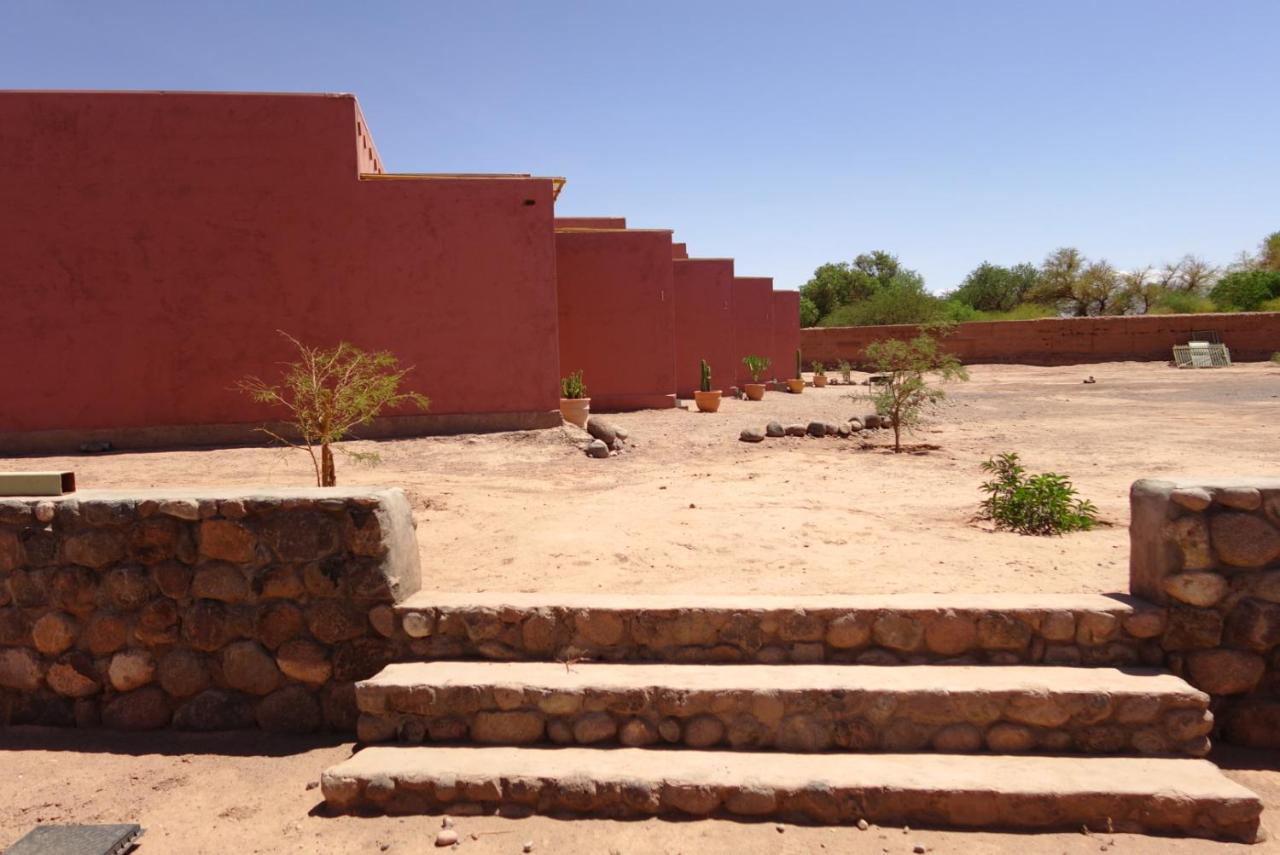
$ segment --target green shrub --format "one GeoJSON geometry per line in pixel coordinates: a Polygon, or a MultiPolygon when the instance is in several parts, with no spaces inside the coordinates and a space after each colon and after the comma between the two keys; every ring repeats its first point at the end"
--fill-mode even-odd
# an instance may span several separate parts
{"type": "Polygon", "coordinates": [[[1211,299],[1219,306],[1234,311],[1257,311],[1267,301],[1280,297],[1280,271],[1255,269],[1234,271],[1224,276],[1210,292],[1211,299]]]}
{"type": "Polygon", "coordinates": [[[1270,361],[1274,364],[1280,365],[1280,352],[1276,352],[1272,354],[1270,361]]]}
{"type": "Polygon", "coordinates": [[[1280,312],[1280,297],[1278,297],[1264,302],[1258,307],[1257,311],[1266,312],[1280,312]]]}
{"type": "Polygon", "coordinates": [[[945,319],[944,304],[938,297],[915,287],[891,287],[877,292],[862,300],[839,307],[823,318],[819,326],[855,326],[934,323],[945,319]]]}
{"type": "Polygon", "coordinates": [[[1189,292],[1171,291],[1165,291],[1152,306],[1148,313],[1154,315],[1211,313],[1217,310],[1214,301],[1201,295],[1189,292]]]}
{"type": "Polygon", "coordinates": [[[561,379],[561,397],[567,399],[579,399],[587,397],[587,390],[583,382],[583,371],[580,369],[561,379]]]}
{"type": "Polygon", "coordinates": [[[769,358],[756,355],[750,355],[743,358],[743,363],[747,368],[752,377],[754,383],[759,383],[761,375],[767,370],[771,363],[769,358]]]}
{"type": "Polygon", "coordinates": [[[1045,304],[1028,302],[1021,304],[1010,310],[1001,312],[981,312],[975,320],[992,321],[1015,320],[1027,320],[1058,317],[1060,313],[1053,307],[1045,304]]]}
{"type": "Polygon", "coordinates": [[[982,470],[993,475],[993,479],[982,484],[981,489],[989,496],[982,503],[984,518],[993,520],[998,527],[1032,535],[1053,535],[1093,528],[1098,522],[1096,507],[1091,502],[1079,498],[1076,490],[1067,476],[1051,473],[1028,475],[1016,453],[1004,453],[983,463],[982,470]]]}

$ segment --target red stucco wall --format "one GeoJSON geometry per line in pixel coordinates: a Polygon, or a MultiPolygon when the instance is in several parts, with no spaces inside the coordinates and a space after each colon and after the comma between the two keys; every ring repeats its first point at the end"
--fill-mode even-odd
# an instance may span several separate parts
{"type": "MultiPolygon", "coordinates": [[[[955,333],[946,339],[946,347],[966,363],[1016,363],[1038,365],[1080,364],[1111,361],[1170,361],[1172,345],[1185,343],[1193,331],[1216,330],[1236,361],[1262,361],[1280,349],[1280,313],[1246,313],[1242,314],[1176,315],[965,323],[957,326],[955,333]]],[[[808,328],[800,332],[805,360],[823,360],[829,366],[843,358],[856,363],[868,343],[887,338],[912,336],[917,328],[910,326],[884,326],[876,327],[808,328]]]]}
{"type": "Polygon", "coordinates": [[[799,295],[798,291],[784,291],[773,291],[773,348],[772,353],[773,363],[771,375],[781,379],[792,379],[795,374],[795,351],[800,348],[799,295]]]}
{"type": "Polygon", "coordinates": [[[726,392],[736,384],[733,331],[732,303],[734,262],[730,259],[684,259],[673,261],[676,302],[675,347],[677,389],[681,397],[690,397],[700,384],[700,361],[706,359],[711,366],[713,388],[726,392]]]}
{"type": "Polygon", "coordinates": [[[593,411],[672,407],[675,402],[674,323],[675,307],[669,230],[557,230],[555,236],[559,311],[560,366],[565,374],[582,368],[593,411]]]}
{"type": "MultiPolygon", "coordinates": [[[[736,376],[739,385],[751,381],[751,375],[742,361],[746,355],[758,355],[773,359],[774,349],[772,279],[765,277],[735,277],[733,285],[732,308],[733,317],[736,376]]],[[[786,374],[786,367],[773,364],[761,375],[762,381],[786,374]]]]}
{"type": "MultiPolygon", "coordinates": [[[[0,432],[14,448],[31,432],[105,430],[254,423],[274,414],[229,388],[246,373],[274,377],[291,350],[275,331],[284,330],[318,346],[346,340],[368,349],[388,349],[414,368],[410,385],[433,398],[432,416],[555,411],[559,400],[552,181],[541,178],[360,179],[359,169],[382,169],[353,96],[0,92],[0,280],[5,302],[0,317],[0,381],[0,432]]],[[[172,436],[199,442],[199,431],[172,436]]]]}
{"type": "Polygon", "coordinates": [[[626,229],[626,217],[554,217],[554,224],[556,228],[582,228],[605,229],[626,229]]]}

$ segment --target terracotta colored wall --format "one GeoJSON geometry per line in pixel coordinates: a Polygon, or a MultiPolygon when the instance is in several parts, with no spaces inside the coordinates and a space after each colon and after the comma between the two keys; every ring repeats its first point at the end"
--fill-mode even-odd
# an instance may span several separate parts
{"type": "Polygon", "coordinates": [[[675,348],[677,391],[683,397],[690,397],[700,383],[700,360],[705,359],[711,364],[713,388],[726,391],[736,383],[734,352],[732,304],[734,262],[730,259],[684,259],[672,261],[676,301],[675,348]]]}
{"type": "MultiPolygon", "coordinates": [[[[947,339],[947,347],[966,363],[1014,363],[1040,365],[1082,364],[1111,361],[1169,361],[1173,345],[1185,343],[1194,330],[1217,330],[1236,361],[1263,361],[1280,349],[1280,313],[1243,313],[1239,314],[1177,315],[966,323],[958,325],[956,333],[947,339]]],[[[802,330],[801,337],[805,360],[821,360],[830,366],[842,358],[856,363],[868,343],[886,338],[911,336],[917,328],[910,326],[885,326],[877,327],[809,328],[802,330]]]]}
{"type": "Polygon", "coordinates": [[[0,434],[19,432],[238,424],[260,421],[273,413],[228,388],[246,373],[276,377],[276,363],[292,355],[275,331],[281,328],[317,345],[347,340],[363,347],[390,350],[414,368],[412,385],[433,398],[432,417],[482,413],[548,413],[558,407],[552,181],[544,179],[359,179],[358,170],[381,166],[352,96],[0,92],[0,230],[5,236],[0,271],[6,310],[0,314],[0,357],[16,369],[0,373],[0,434]],[[485,353],[483,363],[463,357],[485,353]]]}
{"type": "Polygon", "coordinates": [[[554,217],[554,224],[556,228],[580,228],[603,229],[626,229],[626,221],[624,217],[554,217]]]}
{"type": "Polygon", "coordinates": [[[672,256],[673,260],[688,259],[687,247],[686,243],[672,243],[672,256]]]}
{"type": "Polygon", "coordinates": [[[582,368],[593,411],[672,407],[675,402],[674,324],[675,312],[669,230],[558,230],[555,235],[559,310],[560,365],[564,374],[582,368]]]}
{"type": "Polygon", "coordinates": [[[799,303],[799,291],[773,291],[773,326],[772,375],[781,379],[789,379],[795,375],[795,352],[800,346],[799,303]]]}
{"type": "MultiPolygon", "coordinates": [[[[764,277],[735,277],[733,285],[732,309],[734,330],[735,369],[738,385],[751,382],[751,375],[741,360],[748,355],[761,355],[772,359],[774,351],[772,278],[764,277]]],[[[771,365],[762,375],[761,381],[774,378],[781,366],[771,365]]]]}

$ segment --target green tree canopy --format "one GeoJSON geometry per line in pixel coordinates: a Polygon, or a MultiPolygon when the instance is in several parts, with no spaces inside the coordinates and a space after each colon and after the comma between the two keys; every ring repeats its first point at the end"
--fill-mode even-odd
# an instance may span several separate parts
{"type": "Polygon", "coordinates": [[[1210,299],[1221,308],[1238,311],[1257,311],[1264,302],[1280,296],[1280,271],[1260,269],[1234,271],[1227,274],[1219,281],[1210,294],[1210,299]]]}

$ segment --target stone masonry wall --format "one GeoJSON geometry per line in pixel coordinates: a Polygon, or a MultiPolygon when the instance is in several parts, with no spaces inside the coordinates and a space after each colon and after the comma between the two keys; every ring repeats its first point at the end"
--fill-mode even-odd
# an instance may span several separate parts
{"type": "Polygon", "coordinates": [[[1214,713],[1225,739],[1239,744],[1280,747],[1280,478],[1186,483],[1152,480],[1137,481],[1131,491],[1131,589],[1134,594],[1168,606],[1168,625],[1163,641],[1169,668],[1212,696],[1214,713]]]}
{"type": "Polygon", "coordinates": [[[0,500],[0,723],[210,730],[256,726],[271,731],[354,730],[356,718],[354,682],[374,675],[392,656],[393,604],[418,588],[418,555],[408,503],[402,491],[350,491],[337,488],[237,494],[134,494],[84,493],[68,498],[0,500]]]}

